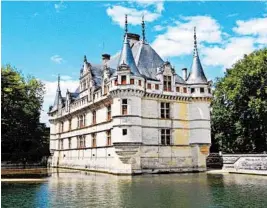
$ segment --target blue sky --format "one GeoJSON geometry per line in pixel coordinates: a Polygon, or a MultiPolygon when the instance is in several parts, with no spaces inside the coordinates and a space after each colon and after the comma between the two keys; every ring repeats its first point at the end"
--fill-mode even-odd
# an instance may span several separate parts
{"type": "Polygon", "coordinates": [[[170,60],[179,75],[183,67],[190,68],[192,59],[193,41],[193,26],[197,27],[198,44],[203,67],[208,78],[212,79],[223,76],[225,68],[229,67],[244,54],[263,47],[267,46],[267,4],[263,2],[166,2],[151,1],[146,2],[140,0],[136,2],[109,2],[105,1],[97,2],[2,2],[2,65],[9,63],[25,73],[33,75],[44,82],[47,86],[44,107],[41,120],[47,123],[47,117],[45,113],[54,98],[57,74],[61,74],[63,92],[67,88],[74,90],[78,84],[78,76],[85,53],[89,62],[94,63],[100,63],[102,53],[116,54],[121,49],[123,36],[123,22],[125,13],[129,14],[129,31],[141,34],[141,15],[145,14],[146,26],[146,39],[165,60],[170,60]]]}

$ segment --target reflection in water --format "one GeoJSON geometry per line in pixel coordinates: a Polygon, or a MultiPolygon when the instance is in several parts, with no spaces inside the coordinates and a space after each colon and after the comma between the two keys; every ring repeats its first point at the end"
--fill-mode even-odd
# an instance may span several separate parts
{"type": "Polygon", "coordinates": [[[179,174],[159,175],[119,176],[95,173],[66,172],[53,173],[47,182],[37,183],[24,183],[2,182],[2,207],[102,207],[186,207],[267,207],[267,177],[240,175],[208,175],[204,173],[198,174],[179,174]]]}

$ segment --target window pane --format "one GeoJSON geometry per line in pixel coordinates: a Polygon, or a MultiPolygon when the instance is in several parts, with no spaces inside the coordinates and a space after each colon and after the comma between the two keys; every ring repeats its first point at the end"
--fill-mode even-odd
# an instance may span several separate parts
{"type": "Polygon", "coordinates": [[[166,136],[166,144],[169,145],[170,145],[170,136],[166,136]]]}
{"type": "Polygon", "coordinates": [[[163,144],[164,146],[165,142],[165,137],[163,136],[161,136],[161,144],[163,144]]]}
{"type": "Polygon", "coordinates": [[[161,129],[161,134],[164,135],[165,133],[165,129],[161,129]]]}
{"type": "Polygon", "coordinates": [[[122,104],[126,104],[127,106],[127,99],[123,99],[122,102],[122,104]]]}

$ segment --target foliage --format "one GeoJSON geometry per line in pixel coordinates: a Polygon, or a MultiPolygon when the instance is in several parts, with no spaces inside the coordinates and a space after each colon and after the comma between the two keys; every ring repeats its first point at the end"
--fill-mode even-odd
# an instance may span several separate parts
{"type": "Polygon", "coordinates": [[[1,142],[2,148],[2,159],[10,159],[14,161],[24,160],[31,161],[36,161],[40,160],[42,156],[49,154],[49,143],[48,139],[49,135],[48,129],[44,125],[39,122],[40,113],[43,101],[44,89],[43,83],[33,77],[28,77],[24,78],[23,75],[14,68],[9,65],[0,68],[2,73],[1,80],[2,84],[1,85],[1,106],[2,114],[1,118],[2,126],[2,138],[1,142]]]}
{"type": "Polygon", "coordinates": [[[243,59],[238,61],[232,68],[226,71],[225,77],[217,79],[215,85],[214,98],[212,104],[212,134],[213,148],[218,148],[224,152],[233,153],[241,153],[262,152],[267,150],[267,49],[261,49],[263,50],[256,51],[249,55],[245,55],[243,59]]]}

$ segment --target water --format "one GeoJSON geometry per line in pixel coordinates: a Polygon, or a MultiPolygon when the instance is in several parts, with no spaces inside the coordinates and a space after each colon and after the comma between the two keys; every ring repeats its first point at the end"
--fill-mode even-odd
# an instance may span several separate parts
{"type": "Polygon", "coordinates": [[[267,177],[261,176],[237,175],[232,174],[222,175],[209,175],[205,173],[194,174],[144,175],[131,177],[129,176],[117,176],[94,173],[75,172],[70,173],[54,173],[49,177],[47,181],[39,182],[2,182],[2,197],[1,207],[19,208],[42,207],[67,207],[107,207],[111,208],[115,207],[158,208],[170,207],[195,208],[206,208],[210,207],[214,208],[231,207],[237,208],[239,207],[246,208],[267,207],[267,177]]]}

